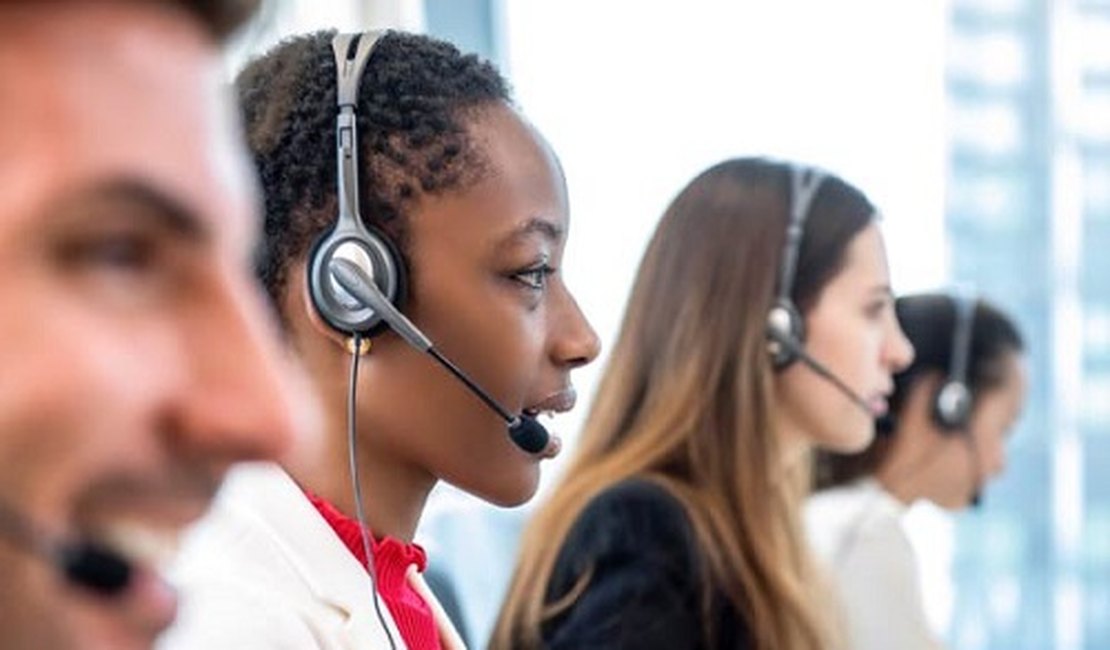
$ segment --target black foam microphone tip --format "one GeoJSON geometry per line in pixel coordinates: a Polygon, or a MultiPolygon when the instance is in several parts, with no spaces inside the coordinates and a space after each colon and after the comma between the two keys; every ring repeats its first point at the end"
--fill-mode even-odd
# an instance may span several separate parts
{"type": "Polygon", "coordinates": [[[893,436],[897,426],[897,421],[893,415],[888,412],[876,419],[875,428],[876,436],[884,438],[893,436]]]}
{"type": "Polygon", "coordinates": [[[513,442],[520,448],[528,453],[537,454],[545,449],[550,439],[550,434],[535,418],[521,413],[509,427],[509,435],[513,442]]]}
{"type": "Polygon", "coordinates": [[[122,556],[111,550],[92,543],[82,543],[64,547],[60,554],[60,565],[67,579],[72,583],[83,587],[102,595],[111,596],[120,594],[127,588],[132,576],[132,567],[122,556]]]}

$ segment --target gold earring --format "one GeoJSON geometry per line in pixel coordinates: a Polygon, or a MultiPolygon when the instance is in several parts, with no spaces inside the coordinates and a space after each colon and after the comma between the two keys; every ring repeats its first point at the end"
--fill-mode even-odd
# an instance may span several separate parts
{"type": "MultiPolygon", "coordinates": [[[[360,356],[366,356],[371,350],[371,341],[369,338],[359,337],[357,354],[360,356]]],[[[349,354],[356,354],[355,343],[356,337],[350,337],[346,339],[346,348],[349,354]]]]}

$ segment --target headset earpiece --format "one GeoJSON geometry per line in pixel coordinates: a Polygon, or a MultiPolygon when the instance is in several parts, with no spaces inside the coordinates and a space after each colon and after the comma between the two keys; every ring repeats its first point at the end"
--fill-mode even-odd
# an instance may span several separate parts
{"type": "Polygon", "coordinates": [[[400,253],[382,233],[366,225],[359,211],[357,108],[358,90],[364,69],[382,32],[369,32],[365,34],[343,34],[336,36],[332,43],[337,75],[337,105],[336,130],[338,215],[334,226],[314,243],[307,266],[309,291],[314,308],[329,326],[343,333],[371,336],[388,328],[381,316],[346,292],[333,278],[330,270],[332,259],[344,259],[359,267],[388,301],[397,306],[402,305],[405,291],[404,267],[400,253]]]}
{"type": "Polygon", "coordinates": [[[776,300],[775,304],[769,312],[767,324],[768,330],[774,334],[768,338],[768,346],[773,367],[777,369],[785,368],[797,360],[797,355],[794,349],[782,344],[778,339],[783,338],[803,343],[805,339],[805,331],[804,320],[791,301],[776,300]]]}
{"type": "Polygon", "coordinates": [[[792,298],[796,270],[805,224],[813,201],[825,177],[821,171],[790,165],[790,183],[787,209],[788,218],[781,262],[777,279],[775,299],[767,317],[767,346],[773,367],[777,370],[784,369],[798,359],[799,355],[788,346],[781,343],[784,338],[794,343],[798,349],[804,347],[805,337],[804,321],[792,298]]]}
{"type": "Polygon", "coordinates": [[[937,423],[942,429],[954,431],[964,429],[969,419],[972,401],[969,389],[963,382],[950,380],[946,380],[937,392],[934,402],[934,413],[937,423]]]}
{"type": "Polygon", "coordinates": [[[313,305],[322,319],[331,327],[345,334],[359,333],[364,336],[372,336],[387,329],[387,325],[376,311],[364,305],[352,296],[337,283],[329,269],[333,259],[344,259],[358,266],[374,283],[383,296],[399,308],[403,305],[405,292],[405,270],[399,254],[388,239],[368,229],[363,232],[345,233],[337,226],[320,238],[313,247],[308,265],[310,294],[313,305]]]}
{"type": "Polygon", "coordinates": [[[970,420],[974,399],[967,380],[969,358],[970,358],[974,324],[975,300],[965,296],[953,296],[954,324],[952,348],[949,364],[949,373],[937,391],[933,401],[933,417],[935,422],[943,431],[954,432],[964,431],[970,420]]]}

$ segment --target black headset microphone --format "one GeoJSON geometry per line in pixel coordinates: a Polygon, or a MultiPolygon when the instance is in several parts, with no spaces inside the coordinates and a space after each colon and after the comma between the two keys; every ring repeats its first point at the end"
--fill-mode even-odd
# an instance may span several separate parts
{"type": "Polygon", "coordinates": [[[110,597],[122,594],[130,584],[134,571],[130,561],[117,551],[95,542],[62,540],[37,528],[28,517],[7,504],[0,503],[0,533],[12,543],[52,564],[70,584],[81,587],[101,596],[110,597]]]}
{"type": "Polygon", "coordinates": [[[338,285],[362,305],[375,311],[390,328],[414,348],[431,356],[461,382],[486,405],[507,423],[510,438],[522,450],[535,454],[541,452],[549,444],[550,434],[536,419],[526,414],[513,415],[457,366],[436,349],[430,339],[382,295],[373,282],[359,265],[348,259],[336,257],[329,262],[329,270],[338,285]]]}
{"type": "Polygon", "coordinates": [[[775,328],[769,327],[767,335],[774,343],[788,350],[799,361],[808,367],[821,377],[827,380],[854,404],[858,406],[870,417],[874,417],[875,414],[869,402],[851,388],[828,368],[813,357],[795,340],[775,328]]]}

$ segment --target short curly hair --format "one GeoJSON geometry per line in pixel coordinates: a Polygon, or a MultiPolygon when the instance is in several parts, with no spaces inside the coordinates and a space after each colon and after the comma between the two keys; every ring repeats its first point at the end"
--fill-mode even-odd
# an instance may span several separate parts
{"type": "MultiPolygon", "coordinates": [[[[406,222],[412,208],[422,197],[467,189],[490,173],[488,158],[468,132],[468,124],[484,108],[497,103],[512,104],[508,84],[492,64],[473,55],[463,55],[454,45],[425,36],[392,31],[382,34],[362,75],[358,102],[360,209],[363,220],[388,234],[404,254],[408,249],[406,222]]],[[[250,148],[261,179],[265,206],[264,238],[257,259],[257,272],[272,300],[279,305],[287,284],[289,264],[307,254],[309,245],[335,221],[337,172],[335,159],[336,71],[331,45],[335,32],[329,30],[290,38],[250,64],[238,75],[236,83],[250,148]]]]}

